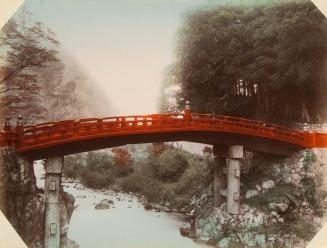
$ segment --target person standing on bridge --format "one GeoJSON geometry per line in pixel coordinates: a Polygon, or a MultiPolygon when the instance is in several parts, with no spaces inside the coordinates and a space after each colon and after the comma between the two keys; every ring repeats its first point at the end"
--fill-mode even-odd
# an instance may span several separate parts
{"type": "Polygon", "coordinates": [[[191,111],[190,102],[188,101],[185,102],[184,115],[184,119],[188,124],[192,118],[191,113],[191,111]]]}

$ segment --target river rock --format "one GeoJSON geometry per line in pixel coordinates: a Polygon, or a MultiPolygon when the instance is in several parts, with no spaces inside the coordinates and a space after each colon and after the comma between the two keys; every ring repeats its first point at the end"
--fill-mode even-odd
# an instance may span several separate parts
{"type": "Polygon", "coordinates": [[[179,209],[179,213],[186,214],[188,211],[186,207],[182,207],[184,208],[179,209]]]}
{"type": "Polygon", "coordinates": [[[268,209],[272,210],[276,210],[276,203],[269,203],[268,205],[268,209]]]}
{"type": "Polygon", "coordinates": [[[260,192],[262,189],[263,188],[259,185],[257,185],[255,186],[257,191],[260,192]]]}
{"type": "Polygon", "coordinates": [[[190,228],[182,227],[180,229],[180,233],[181,235],[186,237],[190,236],[191,232],[190,228]]]}
{"type": "Polygon", "coordinates": [[[144,205],[144,209],[146,210],[150,210],[154,207],[149,203],[145,203],[144,205]]]}
{"type": "Polygon", "coordinates": [[[272,216],[278,218],[279,216],[277,212],[276,211],[272,211],[271,214],[272,216]]]}
{"type": "Polygon", "coordinates": [[[278,203],[280,204],[275,204],[275,207],[281,212],[285,212],[288,208],[289,207],[288,204],[284,203],[278,203]]]}
{"type": "Polygon", "coordinates": [[[206,243],[207,244],[210,246],[215,247],[217,243],[217,241],[213,239],[209,239],[206,243]]]}
{"type": "Polygon", "coordinates": [[[95,209],[110,209],[111,205],[113,202],[112,200],[105,199],[101,200],[98,204],[95,205],[95,209]]]}
{"type": "Polygon", "coordinates": [[[76,198],[86,198],[86,196],[84,195],[80,195],[76,196],[76,198]]]}
{"type": "Polygon", "coordinates": [[[280,223],[284,223],[284,218],[279,218],[276,220],[280,223]]]}
{"type": "Polygon", "coordinates": [[[246,198],[247,199],[251,198],[255,196],[258,196],[259,194],[260,193],[256,190],[250,190],[246,191],[245,199],[246,198]]]}
{"type": "Polygon", "coordinates": [[[275,185],[274,181],[270,180],[262,182],[262,188],[265,189],[270,189],[274,187],[275,185]]]}

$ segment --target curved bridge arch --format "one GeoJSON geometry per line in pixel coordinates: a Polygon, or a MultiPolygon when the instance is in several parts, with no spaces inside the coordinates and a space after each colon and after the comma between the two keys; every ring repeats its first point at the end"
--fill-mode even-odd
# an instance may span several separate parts
{"type": "Polygon", "coordinates": [[[130,116],[122,116],[102,118],[89,118],[77,120],[69,120],[45,123],[32,126],[18,126],[13,130],[8,130],[1,133],[1,145],[15,146],[18,152],[32,159],[38,159],[53,156],[60,156],[128,144],[176,141],[188,141],[209,144],[242,145],[245,149],[286,156],[295,151],[307,148],[320,147],[327,147],[327,135],[313,132],[300,131],[273,124],[266,123],[242,118],[204,114],[191,113],[186,111],[185,114],[161,114],[130,116]]]}

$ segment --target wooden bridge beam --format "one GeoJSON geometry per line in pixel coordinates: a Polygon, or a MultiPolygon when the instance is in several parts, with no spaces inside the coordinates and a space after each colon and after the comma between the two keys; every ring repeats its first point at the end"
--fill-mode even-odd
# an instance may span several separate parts
{"type": "Polygon", "coordinates": [[[49,157],[46,162],[45,171],[46,171],[45,182],[45,243],[44,248],[60,248],[60,198],[61,182],[61,178],[63,162],[63,157],[49,157]]]}

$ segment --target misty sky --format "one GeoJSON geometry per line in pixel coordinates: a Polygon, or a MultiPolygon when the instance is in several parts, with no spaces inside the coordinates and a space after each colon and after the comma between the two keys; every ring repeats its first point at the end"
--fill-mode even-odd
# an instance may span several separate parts
{"type": "Polygon", "coordinates": [[[175,46],[176,33],[182,22],[182,14],[189,9],[207,2],[202,0],[86,0],[26,0],[22,6],[32,12],[34,17],[41,21],[55,32],[64,49],[71,53],[93,78],[97,81],[118,111],[114,114],[137,114],[157,112],[158,98],[164,70],[173,60],[173,53],[175,46]]]}

